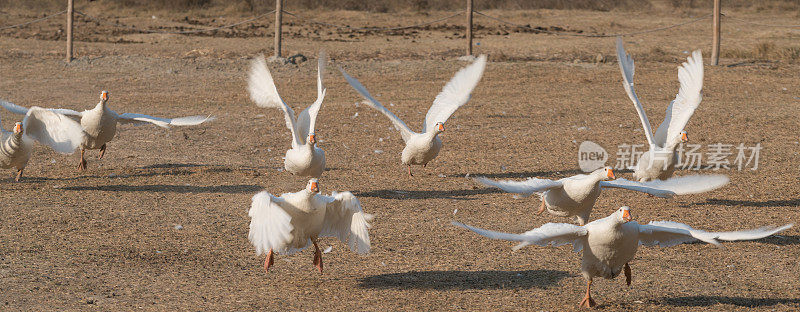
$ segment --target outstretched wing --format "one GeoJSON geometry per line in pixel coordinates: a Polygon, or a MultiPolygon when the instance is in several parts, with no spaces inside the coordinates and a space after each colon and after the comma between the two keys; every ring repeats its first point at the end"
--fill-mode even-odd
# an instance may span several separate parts
{"type": "Polygon", "coordinates": [[[627,94],[633,103],[637,111],[649,144],[653,146],[656,142],[653,137],[653,132],[650,124],[642,105],[635,92],[633,80],[634,76],[634,62],[630,55],[625,52],[623,45],[622,38],[617,36],[616,47],[618,61],[623,77],[623,85],[627,94]]]}
{"type": "Polygon", "coordinates": [[[363,212],[360,202],[352,193],[348,192],[338,193],[334,191],[330,197],[331,199],[327,206],[321,236],[329,236],[336,237],[344,243],[348,244],[351,250],[360,254],[367,254],[370,250],[370,240],[368,230],[370,226],[368,222],[372,219],[372,215],[367,214],[363,212]]]}
{"type": "Polygon", "coordinates": [[[474,227],[453,221],[452,224],[469,230],[488,238],[521,242],[512,249],[515,251],[523,247],[530,245],[546,246],[550,244],[557,246],[573,243],[575,252],[582,250],[582,243],[578,240],[589,232],[584,228],[586,227],[563,223],[548,223],[540,227],[526,232],[522,234],[512,234],[487,230],[474,227]]]}
{"type": "Polygon", "coordinates": [[[272,249],[278,252],[286,252],[288,243],[292,240],[291,232],[294,228],[291,224],[291,217],[280,207],[278,203],[283,201],[280,197],[276,197],[266,191],[262,191],[253,196],[249,216],[251,217],[250,228],[248,237],[250,242],[255,248],[258,255],[265,253],[272,249]]]}
{"type": "Polygon", "coordinates": [[[386,108],[374,98],[371,95],[361,83],[356,79],[350,76],[339,66],[340,71],[351,86],[367,100],[366,104],[380,112],[390,119],[390,120],[394,125],[396,129],[400,131],[402,138],[407,143],[414,133],[403,121],[386,108]]]}
{"type": "Polygon", "coordinates": [[[703,83],[703,79],[704,73],[702,55],[700,50],[695,50],[689,58],[678,69],[678,76],[680,84],[680,89],[675,99],[671,102],[666,111],[665,119],[657,129],[655,133],[655,141],[663,146],[670,146],[676,144],[680,137],[680,133],[684,128],[700,103],[702,99],[701,91],[703,83]]]}
{"type": "Polygon", "coordinates": [[[562,181],[555,181],[547,179],[531,178],[524,181],[515,181],[511,180],[497,181],[482,177],[478,177],[474,180],[486,186],[499,188],[506,192],[520,194],[523,196],[529,196],[535,193],[542,193],[550,189],[563,186],[562,181]]]}
{"type": "Polygon", "coordinates": [[[70,154],[80,147],[84,139],[85,134],[81,125],[74,120],[66,116],[44,109],[34,106],[29,109],[23,121],[24,134],[34,139],[42,144],[49,146],[59,153],[70,154]]]}
{"type": "Polygon", "coordinates": [[[611,181],[600,181],[601,187],[614,188],[620,188],[643,192],[659,197],[668,198],[677,195],[693,194],[707,192],[721,187],[725,185],[729,182],[729,178],[725,175],[694,175],[690,176],[675,177],[665,180],[654,180],[646,182],[640,182],[623,179],[618,179],[611,181]]]}
{"type": "Polygon", "coordinates": [[[300,137],[296,130],[296,118],[293,110],[281,99],[275,86],[274,81],[265,63],[263,55],[261,55],[252,60],[251,69],[249,74],[248,87],[251,99],[260,107],[269,108],[278,108],[283,110],[287,127],[291,131],[293,138],[292,146],[295,148],[301,145],[305,144],[306,137],[300,137]]]}
{"type": "Polygon", "coordinates": [[[693,231],[697,233],[701,233],[715,237],[716,240],[727,241],[737,241],[754,240],[764,238],[773,235],[791,228],[794,224],[788,224],[779,227],[767,226],[755,229],[738,231],[718,232],[708,232],[701,230],[697,230],[692,228],[688,225],[681,223],[669,221],[651,221],[650,225],[658,226],[667,228],[680,229],[688,231],[693,231]]]}
{"type": "Polygon", "coordinates": [[[23,115],[27,114],[28,110],[28,108],[23,107],[7,101],[0,100],[0,106],[1,106],[10,112],[16,114],[23,115]]]}
{"type": "Polygon", "coordinates": [[[326,93],[326,87],[325,89],[322,82],[324,77],[326,62],[326,56],[324,52],[320,52],[318,63],[318,73],[317,86],[318,96],[316,101],[298,115],[297,124],[298,135],[306,140],[309,134],[314,133],[315,129],[315,122],[322,103],[326,93]]]}
{"type": "Polygon", "coordinates": [[[155,117],[147,115],[134,113],[117,114],[117,121],[120,123],[150,123],[163,128],[169,128],[169,126],[186,126],[197,125],[207,121],[213,121],[216,117],[200,115],[175,118],[165,118],[155,117]]]}
{"type": "Polygon", "coordinates": [[[469,101],[471,93],[481,78],[486,64],[487,59],[485,55],[480,55],[476,61],[458,71],[448,83],[443,88],[441,92],[437,95],[427,113],[424,124],[424,132],[431,132],[439,121],[443,123],[460,107],[469,101]]]}
{"type": "Polygon", "coordinates": [[[641,245],[650,246],[657,245],[661,247],[668,247],[691,242],[700,241],[720,246],[720,243],[716,240],[717,236],[712,233],[694,229],[687,225],[669,221],[650,222],[648,225],[638,225],[639,229],[639,240],[641,245]]]}

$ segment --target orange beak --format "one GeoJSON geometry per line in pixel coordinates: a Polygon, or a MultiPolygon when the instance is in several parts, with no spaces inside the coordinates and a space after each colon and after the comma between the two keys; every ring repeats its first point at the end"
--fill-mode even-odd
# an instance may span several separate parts
{"type": "Polygon", "coordinates": [[[311,182],[311,190],[316,193],[320,192],[319,191],[319,190],[317,182],[311,182]]]}
{"type": "Polygon", "coordinates": [[[16,123],[13,131],[15,132],[13,133],[21,133],[22,131],[22,124],[20,123],[16,123]]]}
{"type": "Polygon", "coordinates": [[[315,134],[310,134],[309,137],[309,142],[313,144],[317,143],[316,142],[315,134]]]}
{"type": "Polygon", "coordinates": [[[688,134],[685,132],[684,131],[681,135],[681,141],[684,142],[688,142],[688,134]]]}
{"type": "Polygon", "coordinates": [[[628,222],[632,220],[632,218],[630,214],[629,210],[623,210],[623,215],[622,217],[623,221],[628,222]]]}
{"type": "Polygon", "coordinates": [[[107,100],[108,98],[108,93],[107,91],[103,91],[102,93],[101,91],[101,99],[103,100],[107,100]]]}
{"type": "Polygon", "coordinates": [[[612,169],[609,169],[607,175],[608,178],[614,180],[612,179],[616,179],[612,169]]]}
{"type": "Polygon", "coordinates": [[[445,131],[444,126],[444,125],[440,123],[438,126],[438,130],[439,132],[443,132],[445,131]]]}

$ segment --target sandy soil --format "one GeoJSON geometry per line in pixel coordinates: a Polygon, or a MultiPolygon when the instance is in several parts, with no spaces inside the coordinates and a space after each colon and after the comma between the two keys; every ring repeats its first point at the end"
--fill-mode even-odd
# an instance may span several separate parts
{"type": "MultiPolygon", "coordinates": [[[[586,285],[579,273],[580,258],[567,247],[531,247],[512,253],[510,243],[488,240],[450,225],[452,219],[490,229],[520,232],[563,218],[533,215],[538,199],[520,199],[477,185],[464,175],[498,178],[563,177],[577,173],[577,144],[590,139],[614,153],[618,144],[646,142],[635,113],[620,84],[619,70],[613,55],[613,38],[579,38],[520,32],[476,16],[484,27],[476,32],[476,53],[488,53],[491,61],[471,100],[449,120],[441,155],[410,179],[398,159],[403,140],[384,117],[367,108],[331,65],[327,80],[328,94],[317,123],[320,146],[327,151],[329,167],[321,183],[323,192],[351,190],[374,216],[371,255],[357,256],[335,239],[324,239],[326,273],[315,272],[310,251],[277,258],[274,271],[266,275],[247,238],[250,197],[263,188],[275,194],[302,189],[306,180],[279,171],[290,137],[279,111],[259,109],[248,99],[245,81],[248,59],[259,53],[271,54],[270,20],[211,36],[140,34],[78,20],[75,62],[64,63],[60,17],[25,29],[0,30],[0,97],[22,105],[87,109],[96,104],[99,90],[109,90],[115,110],[165,116],[213,114],[219,119],[203,126],[165,130],[151,126],[123,126],[102,161],[90,157],[88,172],[76,173],[77,159],[37,146],[21,183],[11,182],[12,170],[3,170],[0,186],[0,305],[5,310],[381,310],[574,310],[586,285]]],[[[703,101],[687,128],[694,143],[762,144],[758,170],[725,170],[733,182],[718,191],[666,200],[618,190],[604,191],[592,217],[606,216],[621,205],[631,206],[638,221],[674,220],[707,230],[728,230],[799,222],[797,117],[800,112],[799,63],[788,59],[755,59],[724,57],[718,67],[707,66],[703,101]]],[[[594,295],[602,310],[796,310],[800,305],[800,238],[795,227],[779,236],[751,242],[725,244],[724,249],[698,243],[667,248],[642,247],[633,263],[633,286],[625,288],[623,279],[595,282],[594,295]]],[[[418,127],[435,94],[463,63],[455,59],[463,53],[462,17],[429,28],[391,33],[342,31],[303,24],[288,17],[284,55],[305,54],[311,60],[297,65],[271,65],[281,96],[299,110],[315,99],[315,54],[322,49],[361,81],[411,127],[418,127]]],[[[710,21],[663,32],[626,38],[626,46],[637,61],[637,90],[654,124],[661,121],[664,109],[677,90],[676,64],[695,48],[710,52],[710,21]]],[[[586,33],[617,33],[660,27],[690,19],[705,12],[664,13],[546,11],[487,12],[520,23],[586,33]]],[[[723,49],[749,51],[767,40],[780,49],[796,46],[798,30],[756,27],[730,23],[724,29],[723,49]]],[[[348,25],[397,26],[438,18],[449,13],[376,14],[345,12],[300,12],[319,19],[348,25]]],[[[180,14],[123,18],[87,10],[108,20],[143,27],[192,25],[180,14]]],[[[739,17],[776,23],[797,24],[796,13],[741,13],[739,17]]],[[[241,20],[245,16],[189,17],[204,28],[241,20]]],[[[2,26],[31,19],[34,15],[0,14],[2,26]]],[[[2,110],[3,125],[7,130],[17,118],[2,110]]]]}

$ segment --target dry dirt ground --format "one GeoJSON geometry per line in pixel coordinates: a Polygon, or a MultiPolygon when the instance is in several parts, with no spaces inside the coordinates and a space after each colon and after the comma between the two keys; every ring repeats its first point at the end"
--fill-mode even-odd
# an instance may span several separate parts
{"type": "MultiPolygon", "coordinates": [[[[573,310],[581,298],[585,283],[579,273],[580,257],[568,247],[529,247],[513,253],[508,242],[489,240],[451,225],[452,219],[490,229],[519,232],[566,219],[532,214],[540,202],[535,198],[519,199],[478,185],[464,175],[498,178],[563,177],[577,173],[577,144],[588,139],[615,153],[617,144],[646,142],[634,110],[623,91],[612,38],[585,38],[518,32],[477,16],[476,51],[491,56],[486,71],[471,100],[449,120],[440,157],[410,178],[398,160],[403,142],[386,118],[365,106],[334,68],[341,64],[411,126],[418,128],[433,98],[452,74],[466,63],[456,59],[462,52],[463,16],[426,29],[391,33],[342,31],[307,25],[287,17],[284,55],[303,53],[310,61],[295,65],[271,65],[281,95],[297,110],[314,101],[315,53],[324,48],[333,60],[327,79],[328,94],[317,123],[320,146],[327,151],[329,167],[320,183],[324,192],[350,190],[358,196],[367,212],[374,214],[371,254],[359,257],[333,238],[324,239],[325,274],[314,271],[311,251],[278,257],[269,275],[247,240],[250,198],[262,188],[276,194],[302,189],[306,180],[279,170],[290,138],[279,110],[257,108],[248,98],[245,81],[249,58],[261,52],[271,53],[270,19],[212,36],[140,34],[77,20],[76,61],[64,63],[61,17],[26,28],[0,31],[0,97],[22,105],[87,109],[96,104],[100,90],[110,90],[110,105],[118,111],[167,116],[211,114],[219,119],[205,125],[165,130],[151,126],[123,126],[102,161],[90,152],[88,172],[76,172],[77,155],[60,155],[38,145],[21,182],[12,182],[12,170],[2,170],[0,193],[0,310],[401,310],[573,310]]],[[[628,204],[639,221],[674,220],[707,230],[733,230],[800,221],[798,179],[798,121],[800,98],[797,60],[722,57],[722,66],[706,66],[703,101],[687,128],[694,143],[762,144],[758,170],[723,170],[732,177],[729,185],[713,192],[665,200],[616,189],[604,192],[594,208],[593,219],[628,204]]],[[[797,310],[800,305],[800,239],[797,226],[778,236],[752,242],[726,243],[724,249],[697,243],[668,248],[642,247],[632,264],[633,285],[626,288],[624,279],[598,280],[592,291],[602,310],[797,310]]],[[[654,124],[661,121],[664,109],[677,91],[676,65],[694,48],[710,52],[710,20],[671,30],[624,39],[637,62],[637,90],[654,124]]],[[[654,13],[562,11],[488,12],[519,23],[593,33],[627,32],[665,26],[708,13],[699,11],[654,13]]],[[[731,22],[724,25],[723,51],[753,51],[761,42],[773,42],[778,50],[798,44],[799,30],[749,26],[731,22]]],[[[241,20],[247,16],[197,17],[200,13],[161,15],[101,12],[83,9],[107,20],[142,27],[168,26],[208,27],[241,20]]],[[[300,12],[337,24],[380,26],[406,25],[445,16],[448,12],[381,14],[344,12],[300,12]]],[[[771,23],[799,24],[796,13],[740,13],[739,17],[771,23]]],[[[3,26],[42,15],[2,12],[3,26]]],[[[20,118],[2,110],[4,128],[20,118]]]]}

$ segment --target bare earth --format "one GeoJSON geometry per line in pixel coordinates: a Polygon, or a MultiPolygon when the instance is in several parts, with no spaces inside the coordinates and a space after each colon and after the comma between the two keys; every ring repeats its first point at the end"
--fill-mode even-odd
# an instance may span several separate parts
{"type": "MultiPolygon", "coordinates": [[[[360,198],[366,211],[374,215],[371,254],[359,257],[333,238],[324,239],[325,274],[315,272],[310,251],[276,258],[274,270],[267,275],[247,239],[250,198],[262,188],[276,194],[301,190],[306,180],[280,171],[290,137],[279,111],[257,108],[248,98],[245,81],[249,58],[261,53],[271,54],[271,18],[212,36],[142,34],[77,20],[76,61],[63,62],[62,16],[27,28],[0,31],[0,97],[21,105],[91,109],[101,90],[110,90],[110,105],[118,111],[167,116],[213,114],[218,120],[199,126],[165,130],[152,126],[123,126],[102,161],[89,151],[89,171],[76,173],[77,155],[60,155],[38,145],[20,184],[12,181],[13,170],[2,170],[0,195],[0,310],[351,310],[575,310],[586,285],[579,273],[580,256],[567,247],[529,247],[513,253],[508,242],[489,240],[449,225],[454,220],[494,230],[522,232],[549,222],[569,222],[559,217],[533,215],[540,202],[534,198],[519,199],[478,185],[464,175],[498,178],[563,177],[577,173],[577,148],[583,140],[598,142],[614,156],[617,145],[646,142],[634,110],[623,90],[611,38],[583,38],[519,32],[476,15],[476,53],[487,53],[491,61],[469,104],[458,110],[447,124],[442,154],[426,168],[414,168],[416,176],[409,178],[399,160],[403,142],[386,118],[365,106],[334,68],[342,65],[412,127],[420,128],[426,109],[445,82],[466,62],[455,59],[463,53],[463,16],[428,28],[390,33],[338,31],[329,27],[311,26],[287,16],[284,55],[305,54],[310,60],[298,65],[270,65],[283,98],[298,110],[314,101],[316,52],[324,48],[333,60],[325,81],[329,91],[317,123],[317,133],[328,156],[328,170],[321,181],[322,192],[350,190],[360,198]]],[[[753,51],[760,42],[773,42],[778,50],[797,44],[800,33],[796,29],[766,28],[730,22],[724,25],[722,66],[706,66],[703,102],[687,127],[692,143],[762,144],[758,170],[723,170],[733,182],[718,191],[666,200],[619,190],[604,191],[591,217],[604,217],[623,204],[631,207],[638,221],[674,220],[707,230],[721,231],[799,222],[798,121],[800,101],[798,60],[734,58],[724,51],[753,51]]],[[[642,247],[633,263],[633,285],[626,288],[623,279],[597,281],[592,291],[602,310],[797,310],[800,306],[800,237],[796,226],[778,236],[751,242],[725,244],[725,249],[697,243],[668,248],[642,247]]],[[[695,48],[710,53],[710,20],[670,30],[624,39],[637,62],[636,88],[655,127],[678,89],[676,66],[695,48]]],[[[520,23],[590,33],[616,33],[663,27],[709,13],[698,11],[656,13],[561,11],[487,12],[520,23]]],[[[449,12],[381,14],[349,12],[299,12],[321,20],[357,26],[392,26],[412,24],[446,16],[449,12]]],[[[248,16],[198,17],[196,13],[121,18],[89,8],[86,12],[136,27],[189,25],[186,16],[205,28],[243,20],[248,16]]],[[[776,24],[797,24],[797,13],[740,13],[738,17],[776,24]]],[[[20,23],[42,15],[0,14],[0,26],[20,23]]],[[[2,110],[3,125],[7,130],[19,117],[2,110]]]]}

